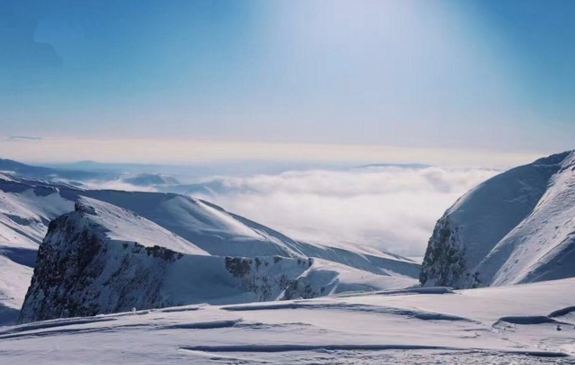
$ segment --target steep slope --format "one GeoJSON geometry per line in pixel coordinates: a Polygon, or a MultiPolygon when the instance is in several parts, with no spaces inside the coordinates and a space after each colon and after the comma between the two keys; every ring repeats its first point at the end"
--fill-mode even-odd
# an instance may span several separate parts
{"type": "Polygon", "coordinates": [[[237,303],[303,297],[309,298],[350,290],[369,290],[410,285],[411,280],[371,275],[335,264],[302,257],[293,258],[269,257],[242,258],[211,256],[199,248],[150,221],[131,212],[94,199],[82,198],[76,203],[75,211],[64,215],[51,222],[48,233],[38,252],[38,262],[20,316],[22,322],[74,316],[85,316],[129,310],[133,307],[144,309],[196,303],[237,303]]]}
{"type": "Polygon", "coordinates": [[[180,195],[168,193],[151,193],[96,190],[82,192],[82,195],[113,204],[135,212],[144,217],[190,241],[194,242],[203,249],[213,255],[222,255],[252,257],[259,255],[271,255],[296,256],[300,253],[294,247],[293,240],[279,238],[273,230],[266,231],[243,224],[221,208],[203,201],[180,195]]]}
{"type": "Polygon", "coordinates": [[[19,264],[0,254],[0,326],[14,323],[18,317],[20,308],[25,298],[26,289],[29,285],[33,270],[32,268],[19,264]]]}
{"type": "Polygon", "coordinates": [[[41,183],[37,184],[10,176],[0,175],[0,325],[15,321],[31,279],[35,263],[38,246],[45,235],[49,221],[61,214],[73,209],[73,202],[61,199],[58,193],[58,188],[48,183],[41,183]]]}
{"type": "Polygon", "coordinates": [[[419,265],[408,259],[387,253],[369,255],[352,251],[296,241],[272,229],[235,214],[228,212],[222,208],[209,202],[175,194],[105,191],[86,191],[81,194],[131,210],[195,244],[212,255],[249,257],[278,255],[288,257],[311,257],[323,259],[380,275],[393,276],[399,275],[416,278],[419,273],[419,265]]]}
{"type": "Polygon", "coordinates": [[[575,152],[567,152],[538,160],[533,163],[510,170],[483,183],[459,199],[438,222],[429,243],[422,267],[420,282],[426,286],[444,285],[461,288],[522,283],[575,276],[575,225],[572,220],[575,213],[575,152]]]}

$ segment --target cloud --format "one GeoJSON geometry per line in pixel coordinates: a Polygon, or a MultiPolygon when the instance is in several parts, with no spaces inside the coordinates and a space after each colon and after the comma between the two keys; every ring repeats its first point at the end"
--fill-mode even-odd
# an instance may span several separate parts
{"type": "MultiPolygon", "coordinates": [[[[366,251],[376,248],[407,256],[423,256],[435,223],[458,198],[475,186],[500,172],[500,170],[479,168],[452,168],[417,165],[407,166],[375,165],[360,168],[333,170],[296,170],[274,174],[258,174],[245,177],[229,176],[206,176],[200,184],[188,185],[192,196],[215,203],[230,211],[275,229],[296,239],[339,247],[359,246],[366,251]]],[[[158,191],[155,187],[135,186],[119,179],[108,181],[94,181],[82,182],[85,188],[137,191],[158,191]]]]}
{"type": "Polygon", "coordinates": [[[29,136],[15,135],[17,136],[10,136],[6,139],[9,141],[39,141],[43,139],[41,137],[29,136]]]}
{"type": "MultiPolygon", "coordinates": [[[[153,192],[157,192],[158,190],[152,186],[137,186],[123,181],[118,179],[106,181],[96,180],[82,181],[80,185],[84,188],[98,190],[113,190],[130,191],[153,192]]],[[[60,182],[69,183],[74,183],[74,181],[67,180],[65,179],[61,179],[60,182]]]]}
{"type": "Polygon", "coordinates": [[[474,186],[498,173],[497,170],[429,167],[423,168],[404,168],[391,166],[333,171],[322,170],[286,172],[274,175],[259,175],[248,177],[221,177],[210,184],[221,187],[210,194],[195,195],[222,206],[228,210],[274,228],[295,238],[337,246],[351,243],[369,248],[383,249],[407,256],[422,256],[435,223],[456,199],[474,186]]]}

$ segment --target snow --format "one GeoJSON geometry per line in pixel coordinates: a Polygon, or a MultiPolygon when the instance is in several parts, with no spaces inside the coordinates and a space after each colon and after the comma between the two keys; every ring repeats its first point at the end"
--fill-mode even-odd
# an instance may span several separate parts
{"type": "MultiPolygon", "coordinates": [[[[356,254],[343,251],[334,253],[335,261],[309,257],[291,252],[290,256],[248,256],[251,252],[238,257],[212,255],[184,238],[129,210],[92,198],[79,196],[75,204],[75,211],[61,216],[50,223],[50,228],[40,248],[33,278],[19,317],[19,321],[26,322],[71,316],[110,313],[127,310],[133,306],[144,309],[187,304],[227,304],[324,296],[346,292],[404,288],[417,284],[413,274],[418,266],[405,259],[384,257],[363,258],[360,262],[356,254]],[[346,255],[370,268],[366,270],[352,260],[342,264],[346,255]]],[[[188,208],[201,210],[203,214],[185,214],[183,220],[201,220],[204,225],[218,229],[228,228],[227,233],[233,232],[240,237],[244,228],[259,232],[267,245],[307,247],[269,229],[246,220],[239,221],[221,208],[180,196],[158,194],[130,193],[126,196],[114,191],[119,203],[149,214],[143,207],[162,208],[149,215],[161,223],[168,221],[173,225],[182,222],[182,215],[175,213],[182,203],[188,208]],[[158,212],[171,212],[159,219],[158,212]],[[155,206],[141,197],[161,204],[155,206]]],[[[198,227],[186,226],[181,232],[197,232],[198,227]]],[[[106,192],[83,192],[101,194],[106,192]]]]}
{"type": "Polygon", "coordinates": [[[147,247],[160,246],[178,252],[197,255],[209,255],[208,253],[189,242],[148,220],[132,212],[91,198],[81,197],[77,202],[86,209],[90,209],[91,213],[83,215],[85,219],[103,232],[107,239],[120,242],[136,242],[147,247]]]}
{"type": "Polygon", "coordinates": [[[48,195],[44,195],[38,191],[34,192],[34,187],[29,187],[28,189],[17,193],[0,191],[0,245],[35,249],[42,240],[45,234],[48,222],[53,218],[58,215],[68,211],[73,210],[73,203],[68,201],[63,201],[56,191],[47,191],[48,195]]]}
{"type": "Polygon", "coordinates": [[[512,169],[485,182],[466,194],[455,203],[438,222],[423,264],[423,285],[448,285],[460,288],[478,286],[505,285],[571,277],[575,276],[575,267],[572,263],[575,257],[575,152],[567,152],[538,160],[531,164],[512,169]]]}
{"type": "Polygon", "coordinates": [[[206,364],[385,364],[389,363],[414,364],[575,364],[575,338],[573,302],[575,278],[524,285],[457,291],[439,288],[386,291],[303,300],[223,306],[197,305],[105,315],[87,318],[61,319],[0,328],[0,356],[4,362],[14,364],[179,364],[183,363],[206,364]],[[556,331],[557,322],[563,323],[563,331],[556,331]]]}
{"type": "Polygon", "coordinates": [[[375,274],[333,262],[319,259],[314,259],[313,266],[299,277],[301,282],[310,282],[312,286],[319,286],[313,282],[324,284],[329,295],[349,292],[368,291],[382,289],[394,289],[405,288],[416,285],[416,281],[411,277],[396,274],[392,276],[382,275],[375,274]],[[326,281],[329,285],[325,285],[326,281]]]}
{"type": "Polygon", "coordinates": [[[23,302],[26,291],[21,288],[28,288],[33,269],[16,263],[7,258],[0,255],[0,326],[6,323],[13,323],[18,316],[18,313],[23,302]]]}
{"type": "MultiPolygon", "coordinates": [[[[320,269],[323,284],[329,275],[335,293],[347,290],[394,288],[415,285],[419,266],[407,259],[387,253],[377,252],[363,253],[355,251],[358,247],[351,247],[347,250],[296,241],[276,231],[245,218],[228,212],[210,203],[175,194],[76,189],[72,186],[10,175],[0,175],[0,257],[3,263],[0,269],[0,306],[8,308],[11,315],[0,317],[0,325],[9,323],[8,318],[14,318],[14,310],[20,308],[30,281],[38,247],[46,234],[49,222],[59,216],[74,210],[74,204],[80,199],[100,213],[91,217],[93,224],[102,228],[110,240],[121,242],[137,242],[145,246],[159,245],[170,248],[175,251],[193,255],[235,256],[253,258],[257,256],[282,256],[290,258],[317,257],[335,264],[328,270],[320,269]]],[[[318,275],[314,269],[305,275],[318,275]]]]}
{"type": "MultiPolygon", "coordinates": [[[[438,224],[431,243],[446,243],[458,250],[464,270],[460,276],[447,274],[455,286],[491,286],[477,289],[457,290],[437,285],[440,279],[431,277],[424,288],[415,286],[419,266],[407,258],[351,245],[332,247],[299,241],[205,201],[174,194],[75,189],[69,186],[0,175],[0,327],[0,363],[45,365],[56,364],[313,364],[575,364],[575,221],[575,153],[563,153],[514,169],[482,184],[457,201],[438,224]],[[37,271],[21,314],[24,322],[47,318],[62,318],[13,326],[35,265],[37,245],[44,239],[37,271]],[[63,318],[75,315],[101,313],[91,317],[63,318]]],[[[440,270],[455,268],[440,262],[440,270]]]]}
{"type": "Polygon", "coordinates": [[[531,214],[502,240],[498,244],[477,269],[482,271],[482,276],[495,285],[502,285],[541,280],[555,279],[575,276],[575,267],[574,263],[575,255],[575,152],[562,163],[562,171],[553,176],[548,189],[531,214]]]}
{"type": "Polygon", "coordinates": [[[76,211],[62,216],[52,222],[48,233],[39,251],[39,257],[32,282],[21,311],[20,321],[25,322],[71,316],[119,312],[134,307],[146,309],[185,304],[227,304],[322,296],[343,292],[401,288],[415,284],[415,280],[409,277],[374,274],[325,260],[300,257],[256,257],[252,259],[211,256],[182,239],[129,211],[96,200],[81,197],[76,205],[76,211]]]}
{"type": "MultiPolygon", "coordinates": [[[[432,278],[424,288],[415,286],[419,266],[407,258],[354,246],[332,247],[299,241],[205,201],[174,194],[86,190],[14,176],[0,177],[0,327],[0,363],[45,365],[56,364],[321,364],[575,364],[575,278],[552,280],[574,276],[575,226],[575,153],[564,153],[512,170],[484,183],[460,199],[437,225],[450,231],[450,244],[461,251],[466,273],[475,274],[486,288],[462,290],[433,286],[438,281],[432,278]],[[67,317],[79,313],[102,313],[91,317],[62,318],[11,326],[16,319],[35,264],[37,246],[44,238],[37,273],[22,313],[24,322],[44,318],[67,317]]],[[[470,279],[463,275],[454,284],[471,285],[470,279]]],[[[443,236],[440,228],[431,241],[443,236]]]]}

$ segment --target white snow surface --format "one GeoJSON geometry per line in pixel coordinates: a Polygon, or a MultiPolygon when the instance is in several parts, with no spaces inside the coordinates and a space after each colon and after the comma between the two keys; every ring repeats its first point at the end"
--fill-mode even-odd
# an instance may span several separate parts
{"type": "Polygon", "coordinates": [[[524,285],[456,291],[441,287],[386,291],[312,299],[224,306],[197,305],[131,312],[83,318],[61,319],[0,328],[0,357],[2,363],[28,365],[109,364],[362,364],[575,364],[575,309],[573,300],[575,278],[524,285]]]}
{"type": "MultiPolygon", "coordinates": [[[[539,160],[531,164],[510,170],[483,183],[458,200],[438,223],[422,268],[428,277],[425,286],[446,285],[457,287],[496,286],[575,277],[575,189],[575,152],[567,152],[539,160]],[[432,248],[449,244],[455,249],[457,259],[431,259],[432,255],[441,256],[441,252],[433,252],[432,248]]],[[[445,253],[447,245],[440,249],[445,253]]]]}
{"type": "Polygon", "coordinates": [[[135,242],[147,247],[160,246],[178,252],[197,255],[209,255],[206,251],[202,250],[191,243],[150,221],[132,212],[122,208],[90,198],[80,197],[77,204],[81,206],[85,206],[88,212],[82,216],[86,223],[90,224],[104,235],[106,239],[113,241],[124,242],[135,242]]]}
{"type": "Polygon", "coordinates": [[[498,244],[482,263],[479,267],[485,277],[490,279],[494,285],[502,285],[534,281],[555,279],[575,276],[575,152],[562,163],[560,171],[552,177],[547,190],[531,214],[502,240],[498,244]],[[500,266],[496,264],[504,260],[498,257],[506,258],[505,263],[500,266]],[[491,279],[489,275],[493,273],[498,268],[491,279]]]}

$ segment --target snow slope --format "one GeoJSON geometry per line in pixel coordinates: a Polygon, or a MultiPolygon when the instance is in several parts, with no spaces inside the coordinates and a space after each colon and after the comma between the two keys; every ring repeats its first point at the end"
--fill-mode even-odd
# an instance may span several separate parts
{"type": "Polygon", "coordinates": [[[64,215],[51,222],[47,235],[40,248],[33,278],[20,314],[21,322],[126,311],[133,307],[145,309],[196,303],[236,303],[304,297],[308,298],[354,290],[369,290],[412,285],[411,279],[401,279],[371,274],[330,262],[303,257],[285,258],[281,256],[246,258],[212,256],[185,240],[134,213],[97,200],[81,197],[75,206],[75,211],[64,215]]]}
{"type": "Polygon", "coordinates": [[[82,318],[61,319],[0,328],[0,357],[3,363],[48,365],[85,364],[295,364],[299,365],[314,364],[507,364],[575,364],[575,309],[573,305],[575,278],[524,285],[456,291],[445,288],[422,288],[337,296],[304,300],[224,306],[196,305],[82,318]]]}
{"type": "Polygon", "coordinates": [[[575,213],[575,152],[566,152],[536,161],[532,164],[516,168],[495,177],[478,186],[458,200],[439,221],[430,240],[422,268],[420,280],[425,286],[446,285],[458,288],[505,285],[571,277],[575,277],[575,224],[573,220],[575,213]]]}
{"type": "Polygon", "coordinates": [[[212,255],[225,256],[252,257],[260,256],[315,257],[381,275],[398,275],[416,278],[419,273],[419,265],[408,259],[388,253],[369,254],[296,241],[274,230],[243,217],[228,212],[222,208],[208,202],[181,195],[174,194],[110,191],[95,191],[84,191],[82,194],[132,211],[148,219],[191,242],[212,255]]]}
{"type": "MultiPolygon", "coordinates": [[[[247,258],[279,256],[295,259],[311,257],[318,259],[317,263],[325,262],[332,267],[331,279],[340,292],[344,288],[356,290],[371,288],[391,288],[415,285],[420,266],[409,260],[386,253],[376,253],[366,254],[349,250],[299,242],[269,228],[228,212],[210,203],[175,194],[115,191],[109,190],[84,190],[57,183],[21,178],[11,175],[1,175],[0,180],[0,257],[5,263],[0,268],[0,306],[8,308],[4,313],[12,313],[20,307],[29,284],[36,258],[36,252],[48,229],[48,223],[59,216],[73,211],[76,203],[82,199],[92,199],[90,205],[111,204],[109,222],[97,222],[117,236],[109,238],[121,241],[136,241],[145,246],[147,240],[154,244],[177,245],[171,249],[178,252],[197,255],[209,255],[247,258]],[[117,217],[125,215],[130,218],[134,214],[139,217],[137,221],[117,217]],[[186,251],[193,246],[196,252],[186,251]],[[174,242],[168,242],[167,237],[172,237],[174,242]],[[147,222],[143,226],[138,222],[147,222]],[[148,229],[153,222],[153,229],[148,229]]],[[[0,317],[0,324],[9,322],[6,314],[0,317]]]]}

